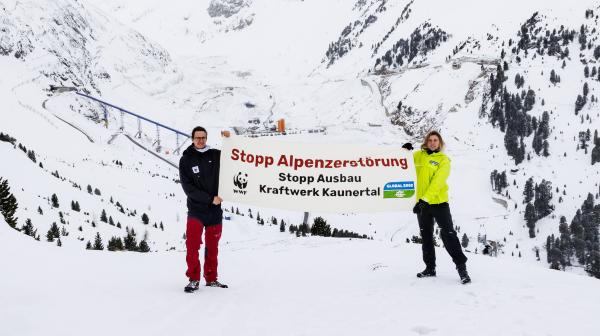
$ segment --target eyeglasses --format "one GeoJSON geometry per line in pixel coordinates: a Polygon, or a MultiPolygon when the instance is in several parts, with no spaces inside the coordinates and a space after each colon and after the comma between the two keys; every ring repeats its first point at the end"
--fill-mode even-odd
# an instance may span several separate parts
{"type": "Polygon", "coordinates": [[[193,140],[205,140],[208,138],[206,137],[194,137],[193,140]]]}

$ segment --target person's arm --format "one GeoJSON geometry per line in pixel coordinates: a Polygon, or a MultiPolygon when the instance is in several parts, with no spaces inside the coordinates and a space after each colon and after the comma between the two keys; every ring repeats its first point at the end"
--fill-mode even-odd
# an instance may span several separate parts
{"type": "Polygon", "coordinates": [[[430,202],[428,201],[434,197],[432,196],[439,194],[439,193],[446,183],[446,181],[450,173],[450,160],[445,158],[440,164],[440,166],[434,175],[431,181],[427,190],[422,198],[426,202],[430,202]]]}
{"type": "Polygon", "coordinates": [[[180,162],[179,168],[180,178],[181,184],[186,196],[190,198],[196,202],[201,203],[209,204],[213,203],[214,197],[210,195],[206,192],[200,189],[194,185],[193,180],[188,174],[184,167],[185,165],[180,162]]]}
{"type": "MultiPolygon", "coordinates": [[[[222,203],[223,201],[223,199],[219,196],[217,195],[213,197],[212,204],[218,205],[222,203]]],[[[231,132],[227,130],[222,130],[221,132],[221,136],[225,138],[229,138],[231,136],[231,132]]],[[[219,166],[218,168],[220,172],[220,156],[221,152],[220,150],[216,150],[218,151],[217,160],[219,166]]]]}
{"type": "MultiPolygon", "coordinates": [[[[214,160],[216,165],[217,173],[217,183],[219,183],[220,175],[220,166],[221,150],[217,149],[213,149],[216,153],[214,160]]],[[[215,195],[213,198],[212,204],[217,205],[222,204],[223,200],[219,195],[215,195]]],[[[223,132],[229,132],[227,131],[222,131],[222,137],[229,137],[229,134],[225,135],[223,132]]]]}

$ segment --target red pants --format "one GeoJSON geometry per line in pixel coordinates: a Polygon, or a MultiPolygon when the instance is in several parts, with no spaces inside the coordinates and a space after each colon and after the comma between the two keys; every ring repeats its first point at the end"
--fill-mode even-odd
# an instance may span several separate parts
{"type": "MultiPolygon", "coordinates": [[[[186,256],[187,267],[186,276],[191,280],[200,281],[200,271],[199,250],[202,243],[202,236],[204,225],[198,218],[188,217],[187,223],[186,238],[187,255],[186,256]]],[[[204,279],[209,282],[217,280],[218,254],[218,245],[222,231],[222,224],[207,226],[205,235],[206,243],[204,261],[204,279]]]]}

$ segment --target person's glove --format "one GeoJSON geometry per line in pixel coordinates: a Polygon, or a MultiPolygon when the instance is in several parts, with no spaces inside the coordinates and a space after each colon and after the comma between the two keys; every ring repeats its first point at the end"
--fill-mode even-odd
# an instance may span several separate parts
{"type": "Polygon", "coordinates": [[[401,147],[408,150],[413,150],[414,148],[412,144],[408,142],[406,143],[401,147]]]}
{"type": "Polygon", "coordinates": [[[413,213],[416,214],[421,214],[426,211],[426,210],[429,205],[430,204],[426,202],[421,199],[415,204],[415,205],[413,208],[413,213]]]}

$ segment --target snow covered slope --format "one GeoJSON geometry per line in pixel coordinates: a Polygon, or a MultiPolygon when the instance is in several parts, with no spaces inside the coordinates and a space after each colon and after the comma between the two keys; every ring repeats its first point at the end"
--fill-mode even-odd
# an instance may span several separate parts
{"type": "Polygon", "coordinates": [[[119,333],[195,335],[199,333],[226,335],[361,335],[375,333],[379,335],[477,335],[484,331],[487,335],[565,335],[575,332],[579,335],[594,335],[596,331],[595,317],[600,301],[600,283],[594,279],[492,259],[479,255],[469,255],[474,284],[462,287],[447,255],[440,248],[440,265],[437,279],[418,280],[414,275],[420,267],[420,248],[414,244],[338,239],[334,240],[316,237],[298,239],[268,231],[241,217],[226,225],[222,243],[220,280],[230,285],[230,289],[202,288],[195,294],[182,293],[182,275],[185,270],[184,253],[164,252],[148,254],[106,253],[91,251],[77,253],[37,243],[11,229],[0,219],[0,267],[4,270],[0,288],[0,332],[4,335],[58,335],[71,334],[104,335],[115,331],[119,333]]]}

